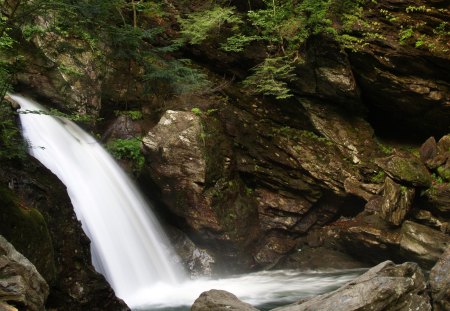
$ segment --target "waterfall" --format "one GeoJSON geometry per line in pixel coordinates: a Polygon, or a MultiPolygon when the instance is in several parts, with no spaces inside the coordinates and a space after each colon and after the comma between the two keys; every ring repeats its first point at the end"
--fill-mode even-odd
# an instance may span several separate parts
{"type": "Polygon", "coordinates": [[[91,240],[92,261],[96,269],[104,275],[119,297],[135,310],[148,311],[177,309],[186,310],[202,292],[215,288],[230,291],[246,302],[259,306],[270,305],[272,307],[293,302],[305,297],[330,291],[360,274],[365,270],[348,270],[329,272],[302,272],[289,270],[267,271],[218,279],[208,279],[188,280],[181,269],[168,259],[176,256],[149,206],[128,177],[97,141],[72,122],[63,118],[37,113],[27,113],[27,111],[46,111],[42,106],[21,96],[11,95],[12,99],[19,103],[23,112],[20,116],[23,135],[29,143],[29,152],[56,175],[66,186],[77,216],[80,220],[84,230],[91,240]]]}
{"type": "Polygon", "coordinates": [[[10,95],[20,106],[23,137],[29,142],[29,153],[55,174],[66,186],[77,216],[81,222],[83,229],[91,241],[92,260],[96,270],[102,273],[114,289],[117,296],[126,300],[140,290],[159,282],[170,284],[180,283],[184,278],[182,270],[172,263],[174,254],[166,237],[147,203],[129,178],[96,140],[72,122],[64,118],[36,113],[27,113],[27,111],[46,111],[43,107],[35,102],[18,95],[10,95]]]}

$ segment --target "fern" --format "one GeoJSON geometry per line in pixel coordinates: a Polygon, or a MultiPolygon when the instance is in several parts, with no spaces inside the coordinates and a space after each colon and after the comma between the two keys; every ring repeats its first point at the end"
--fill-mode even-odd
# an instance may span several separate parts
{"type": "Polygon", "coordinates": [[[242,23],[241,19],[235,15],[234,8],[230,7],[223,7],[215,6],[213,9],[197,12],[189,14],[187,18],[180,18],[179,21],[181,28],[181,33],[187,40],[190,44],[198,44],[202,42],[214,31],[219,31],[222,26],[226,23],[230,25],[237,30],[237,26],[242,23]]]}

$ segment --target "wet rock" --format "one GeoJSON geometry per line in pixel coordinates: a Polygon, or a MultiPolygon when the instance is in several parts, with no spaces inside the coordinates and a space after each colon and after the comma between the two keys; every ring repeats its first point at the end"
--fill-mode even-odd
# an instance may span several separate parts
{"type": "Polygon", "coordinates": [[[339,251],[322,247],[299,246],[293,254],[288,255],[279,261],[274,268],[279,269],[317,270],[324,269],[351,269],[368,267],[367,265],[359,261],[347,254],[339,251]]]}
{"type": "Polygon", "coordinates": [[[447,247],[446,251],[445,251],[436,264],[432,269],[430,273],[429,279],[429,283],[431,288],[431,293],[433,304],[433,310],[437,311],[441,311],[450,310],[450,247],[447,247]]]}
{"type": "Polygon", "coordinates": [[[409,154],[397,154],[384,158],[379,158],[375,160],[375,163],[381,168],[393,179],[401,183],[404,183],[415,186],[430,187],[432,182],[431,176],[424,164],[417,158],[409,154]]]}
{"type": "Polygon", "coordinates": [[[439,140],[437,144],[438,148],[438,152],[442,154],[448,152],[450,152],[450,134],[446,134],[448,135],[445,135],[439,140]]]}
{"type": "Polygon", "coordinates": [[[438,230],[444,233],[449,233],[450,231],[450,226],[449,222],[441,218],[434,216],[430,211],[424,210],[415,210],[412,212],[412,216],[416,221],[417,222],[423,224],[427,226],[438,230]]]}
{"type": "Polygon", "coordinates": [[[391,178],[386,178],[384,185],[383,199],[381,202],[381,209],[380,213],[385,220],[392,224],[397,226],[401,224],[405,218],[408,212],[410,211],[415,192],[415,190],[398,184],[394,182],[391,178]]]}
{"type": "Polygon", "coordinates": [[[399,246],[401,237],[399,229],[394,229],[385,221],[375,214],[360,214],[356,218],[337,222],[332,225],[337,231],[338,241],[344,246],[347,253],[356,258],[369,263],[374,264],[384,260],[389,260],[402,261],[405,259],[401,256],[399,246]]]}
{"type": "Polygon", "coordinates": [[[422,144],[419,150],[420,156],[421,161],[425,163],[435,158],[437,155],[438,150],[436,141],[434,137],[430,137],[422,144]]]}
{"type": "Polygon", "coordinates": [[[305,109],[306,113],[316,130],[335,144],[343,154],[355,164],[359,164],[362,162],[368,162],[367,159],[382,155],[374,139],[374,135],[372,127],[361,117],[356,114],[351,114],[335,105],[331,105],[318,102],[314,102],[303,98],[300,102],[305,109]]]}
{"type": "Polygon", "coordinates": [[[104,135],[104,139],[108,140],[113,139],[130,139],[142,136],[141,135],[141,128],[140,124],[127,115],[119,115],[112,123],[106,131],[104,135]]]}
{"type": "Polygon", "coordinates": [[[17,308],[10,305],[4,302],[0,301],[0,311],[18,311],[18,309],[17,308]]]}
{"type": "Polygon", "coordinates": [[[339,311],[373,310],[373,311],[392,310],[406,311],[408,310],[427,311],[431,310],[430,300],[426,292],[426,282],[422,272],[416,263],[405,263],[401,265],[396,265],[390,261],[386,261],[374,267],[364,274],[333,292],[315,297],[303,303],[273,309],[273,311],[326,311],[330,310],[339,311]]]}
{"type": "Polygon", "coordinates": [[[89,310],[105,310],[118,311],[129,310],[122,300],[117,298],[104,277],[95,271],[91,263],[91,256],[89,248],[90,242],[84,233],[79,222],[76,217],[65,187],[56,177],[32,158],[28,158],[20,167],[1,164],[0,169],[0,232],[4,233],[17,249],[20,247],[22,253],[27,253],[27,258],[39,269],[43,271],[42,275],[52,288],[47,300],[46,308],[76,311],[89,310]],[[12,180],[16,181],[12,191],[2,187],[12,180]],[[11,206],[16,208],[10,210],[11,206]]]}
{"type": "Polygon", "coordinates": [[[17,110],[21,108],[20,107],[19,103],[18,103],[9,96],[7,95],[3,98],[10,103],[11,107],[13,110],[17,110]]]}
{"type": "Polygon", "coordinates": [[[16,251],[17,250],[0,235],[0,299],[14,305],[22,306],[28,310],[35,311],[45,310],[44,304],[49,293],[49,287],[43,278],[39,273],[31,262],[22,255],[16,251]]]}
{"type": "Polygon", "coordinates": [[[439,231],[430,228],[426,226],[415,223],[411,221],[405,221],[401,229],[401,236],[400,245],[403,256],[409,260],[419,263],[422,267],[431,268],[447,248],[450,247],[450,236],[439,231]]]}
{"type": "Polygon", "coordinates": [[[296,242],[294,238],[286,236],[282,234],[273,233],[269,233],[262,238],[258,242],[257,249],[254,253],[253,257],[256,264],[267,269],[271,268],[274,265],[286,254],[293,249],[296,244],[296,242]]]}
{"type": "Polygon", "coordinates": [[[208,253],[208,251],[197,246],[181,231],[175,228],[171,228],[169,234],[172,245],[175,250],[180,258],[182,262],[183,266],[187,268],[191,278],[195,278],[205,276],[211,276],[213,273],[214,265],[215,261],[212,255],[208,253]]]}
{"type": "Polygon", "coordinates": [[[348,178],[344,181],[344,186],[345,190],[347,193],[352,194],[361,198],[368,202],[372,200],[374,196],[375,196],[379,193],[382,186],[378,184],[372,184],[364,183],[352,177],[348,178]]]}
{"type": "Polygon", "coordinates": [[[208,230],[219,232],[223,230],[208,200],[203,194],[207,169],[203,142],[202,138],[203,132],[200,117],[191,112],[177,111],[168,110],[162,117],[157,125],[143,138],[143,142],[149,166],[149,172],[153,180],[161,191],[162,200],[166,203],[173,213],[186,219],[189,225],[197,231],[208,230]]]}
{"type": "Polygon", "coordinates": [[[213,290],[215,289],[202,293],[195,301],[190,310],[193,311],[209,311],[213,310],[218,311],[257,311],[257,309],[248,304],[241,301],[234,295],[228,292],[221,290],[213,290]]]}
{"type": "Polygon", "coordinates": [[[445,183],[443,184],[436,184],[424,192],[425,196],[434,208],[441,212],[445,214],[450,214],[450,183],[445,183]]]}

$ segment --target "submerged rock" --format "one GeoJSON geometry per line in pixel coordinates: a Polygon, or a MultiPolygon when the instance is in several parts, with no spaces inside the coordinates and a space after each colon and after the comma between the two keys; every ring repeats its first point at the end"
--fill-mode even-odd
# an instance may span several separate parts
{"type": "Polygon", "coordinates": [[[196,299],[192,307],[191,306],[191,311],[212,311],[210,310],[219,311],[257,311],[259,310],[248,304],[241,301],[234,295],[228,292],[221,290],[209,290],[211,291],[204,292],[196,299]]]}
{"type": "Polygon", "coordinates": [[[448,247],[437,263],[432,269],[430,273],[429,282],[431,288],[431,292],[433,303],[433,311],[441,311],[450,310],[450,247],[448,247]]]}
{"type": "Polygon", "coordinates": [[[49,293],[49,287],[48,285],[32,263],[21,254],[17,252],[13,246],[0,235],[0,299],[11,304],[25,308],[31,311],[38,311],[45,310],[44,304],[49,293]]]}
{"type": "Polygon", "coordinates": [[[406,311],[410,310],[425,311],[430,311],[431,307],[430,300],[426,292],[426,282],[423,273],[417,264],[413,263],[405,263],[401,265],[396,265],[390,261],[386,261],[374,267],[364,274],[340,288],[330,293],[317,296],[305,302],[284,307],[273,309],[273,311],[356,311],[368,310],[375,311],[389,310],[406,311]]]}

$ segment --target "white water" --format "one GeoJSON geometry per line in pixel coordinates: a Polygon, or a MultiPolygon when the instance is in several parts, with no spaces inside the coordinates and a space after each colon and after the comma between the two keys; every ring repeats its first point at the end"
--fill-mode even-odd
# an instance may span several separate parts
{"type": "MultiPolygon", "coordinates": [[[[275,301],[294,301],[306,296],[323,293],[339,286],[360,274],[361,270],[352,270],[335,273],[303,273],[291,271],[269,271],[215,280],[187,280],[181,268],[174,266],[173,253],[168,242],[150,208],[127,176],[97,141],[72,122],[62,118],[33,113],[23,113],[21,117],[23,134],[30,144],[30,153],[60,178],[66,186],[76,213],[92,243],[93,264],[98,271],[104,274],[118,296],[134,309],[151,310],[191,305],[202,292],[211,289],[222,289],[233,293],[243,300],[254,305],[259,305],[275,301]]],[[[44,110],[37,103],[17,95],[10,96],[21,105],[21,111],[44,110]]]]}

